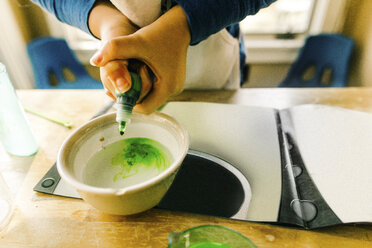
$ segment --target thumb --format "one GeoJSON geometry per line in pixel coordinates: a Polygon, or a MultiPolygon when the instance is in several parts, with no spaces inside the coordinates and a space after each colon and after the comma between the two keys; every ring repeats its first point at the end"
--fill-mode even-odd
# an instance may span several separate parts
{"type": "Polygon", "coordinates": [[[105,42],[103,46],[94,54],[90,60],[90,64],[94,66],[101,67],[106,65],[109,61],[122,59],[141,58],[140,53],[142,50],[139,43],[133,34],[128,36],[123,36],[114,38],[105,42]]]}

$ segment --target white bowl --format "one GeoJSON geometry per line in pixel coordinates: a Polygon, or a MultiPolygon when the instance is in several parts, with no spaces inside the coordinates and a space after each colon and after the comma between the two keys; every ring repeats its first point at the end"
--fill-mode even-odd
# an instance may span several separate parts
{"type": "Polygon", "coordinates": [[[88,122],[72,133],[63,143],[58,154],[57,165],[58,170],[62,178],[69,184],[77,190],[83,199],[94,207],[106,213],[121,215],[129,215],[145,211],[157,205],[163,197],[172,183],[177,172],[188,151],[189,141],[186,130],[172,118],[167,115],[160,113],[155,113],[148,115],[133,113],[130,124],[128,126],[124,136],[119,135],[118,125],[115,120],[116,114],[111,113],[99,117],[88,122]],[[106,146],[122,139],[132,137],[143,137],[152,139],[158,141],[167,148],[173,156],[173,160],[168,168],[155,177],[143,182],[123,188],[104,188],[87,185],[83,181],[83,172],[86,165],[91,157],[106,146]]]}

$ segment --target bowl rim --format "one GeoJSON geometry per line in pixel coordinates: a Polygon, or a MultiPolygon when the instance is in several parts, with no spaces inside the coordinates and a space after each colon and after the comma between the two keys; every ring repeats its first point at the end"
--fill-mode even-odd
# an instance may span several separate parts
{"type": "Polygon", "coordinates": [[[116,115],[116,113],[112,112],[100,116],[86,122],[71,133],[63,142],[59,150],[57,160],[57,169],[61,177],[72,186],[79,191],[83,191],[89,193],[108,195],[121,195],[125,193],[133,193],[152,186],[165,179],[176,172],[181,165],[183,160],[187,154],[189,147],[189,137],[186,129],[177,121],[172,117],[163,113],[156,112],[149,114],[133,113],[131,118],[152,118],[152,122],[166,121],[181,131],[180,134],[184,144],[181,155],[176,158],[168,168],[155,177],[152,178],[143,182],[122,188],[104,188],[88,185],[76,179],[75,178],[72,173],[65,164],[67,156],[67,147],[69,147],[71,142],[74,142],[77,134],[81,133],[88,128],[94,126],[104,120],[116,115]]]}

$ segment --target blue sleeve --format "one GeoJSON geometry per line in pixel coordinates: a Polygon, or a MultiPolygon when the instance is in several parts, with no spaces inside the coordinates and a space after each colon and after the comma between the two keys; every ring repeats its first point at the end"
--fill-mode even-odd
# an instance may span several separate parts
{"type": "Polygon", "coordinates": [[[194,45],[205,39],[211,35],[230,25],[238,22],[245,18],[248,15],[254,15],[262,8],[269,6],[269,5],[276,0],[173,0],[182,7],[186,14],[188,19],[191,35],[191,45],[194,45]]]}
{"type": "MultiPolygon", "coordinates": [[[[245,18],[248,15],[254,15],[262,8],[269,6],[274,0],[189,0],[173,0],[183,8],[187,16],[190,28],[191,36],[191,40],[190,44],[194,45],[207,38],[211,35],[230,25],[238,22],[245,18]]],[[[91,33],[88,26],[88,16],[96,0],[31,0],[51,13],[60,21],[79,28],[87,33],[91,33]]]]}
{"type": "Polygon", "coordinates": [[[88,26],[88,17],[91,10],[96,0],[31,0],[55,16],[60,21],[76,27],[88,33],[91,33],[88,26]]]}

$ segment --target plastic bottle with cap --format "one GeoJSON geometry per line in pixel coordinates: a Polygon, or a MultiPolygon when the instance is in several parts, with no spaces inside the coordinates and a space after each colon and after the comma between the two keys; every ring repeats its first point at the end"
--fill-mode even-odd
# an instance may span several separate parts
{"type": "Polygon", "coordinates": [[[16,93],[7,73],[6,68],[1,62],[0,64],[0,139],[3,146],[8,153],[17,156],[29,156],[34,154],[38,151],[38,146],[29,126],[23,109],[18,100],[16,93]]]}
{"type": "Polygon", "coordinates": [[[130,122],[131,117],[133,108],[136,104],[136,103],[139,98],[141,90],[141,80],[139,75],[133,72],[130,72],[131,79],[132,83],[132,85],[131,89],[124,93],[120,93],[116,95],[117,99],[116,104],[117,111],[116,116],[116,120],[119,124],[119,129],[120,135],[123,135],[127,126],[130,122]]]}

